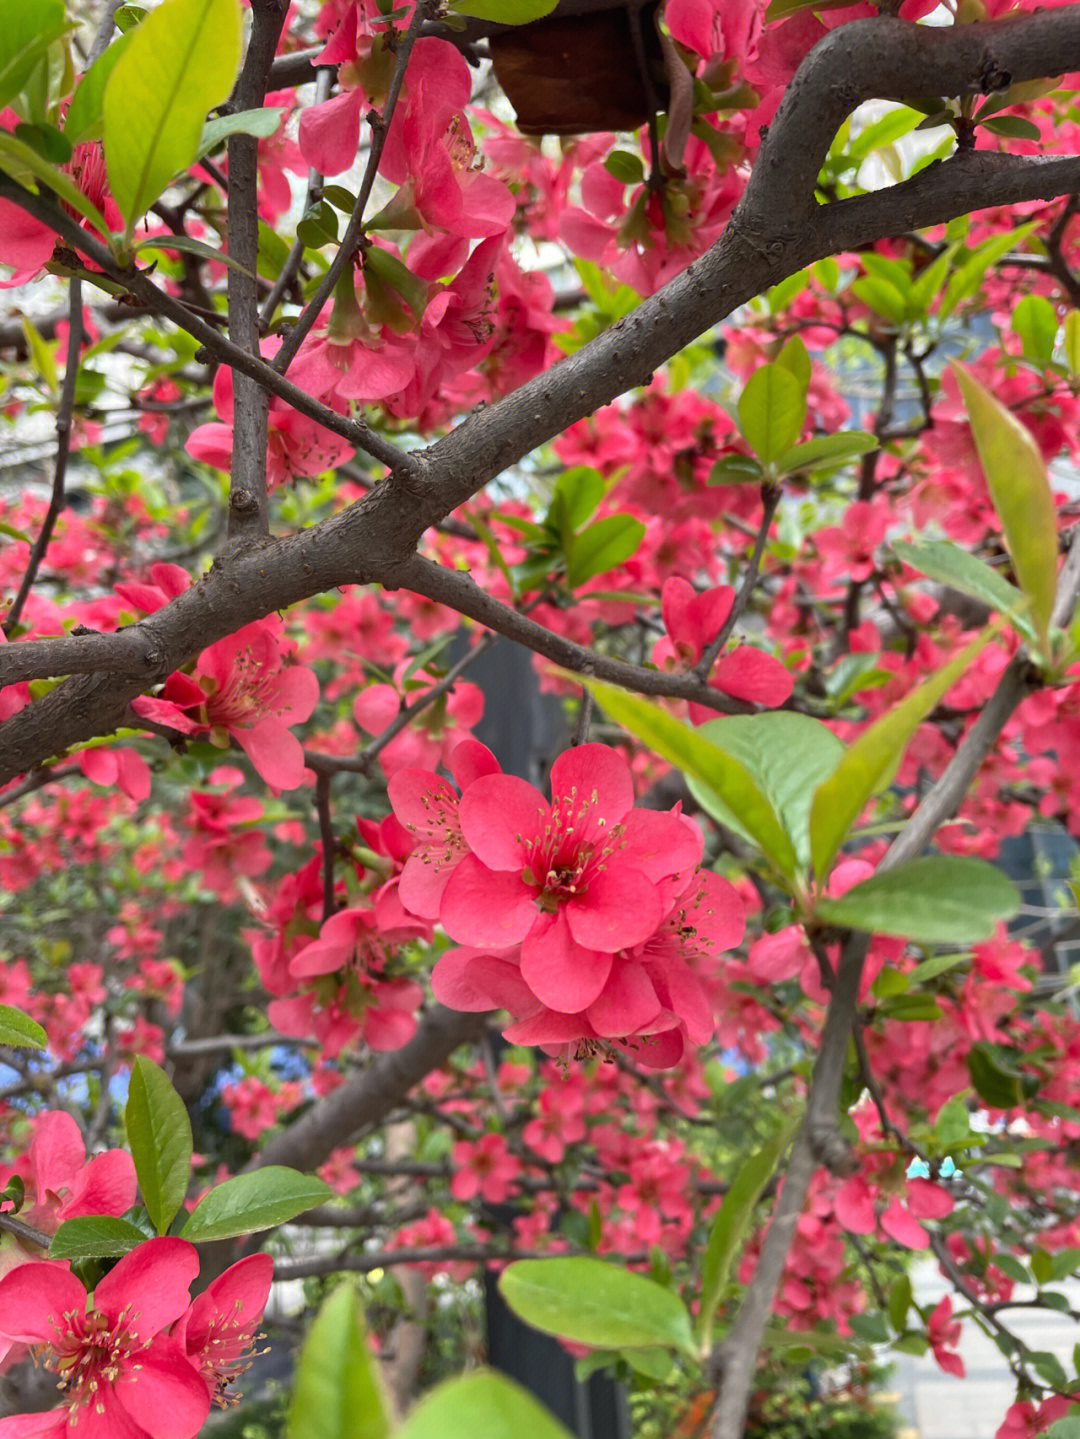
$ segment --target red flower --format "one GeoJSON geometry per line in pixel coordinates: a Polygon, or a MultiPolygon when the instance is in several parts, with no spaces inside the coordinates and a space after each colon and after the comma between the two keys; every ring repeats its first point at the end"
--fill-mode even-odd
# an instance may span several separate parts
{"type": "Polygon", "coordinates": [[[604,990],[617,952],[646,941],[661,923],[670,897],[663,882],[694,867],[701,855],[701,835],[679,815],[637,811],[631,820],[633,785],[627,761],[604,745],[589,744],[564,752],[553,765],[551,805],[527,782],[505,774],[480,777],[463,795],[460,808],[462,834],[471,851],[452,872],[439,915],[447,932],[462,944],[503,949],[521,943],[521,975],[542,1004],[572,1014],[588,1008],[604,990]]]}
{"type": "Polygon", "coordinates": [[[195,1247],[177,1238],[152,1238],[123,1257],[96,1287],[90,1307],[82,1284],[60,1260],[24,1264],[0,1280],[0,1332],[12,1339],[53,1351],[47,1363],[57,1374],[65,1394],[65,1406],[51,1414],[26,1415],[0,1420],[0,1439],[37,1435],[58,1439],[194,1439],[210,1410],[210,1397],[203,1379],[187,1360],[178,1343],[164,1332],[189,1306],[189,1286],[200,1268],[195,1247]]]}
{"type": "Polygon", "coordinates": [[[195,1300],[171,1332],[206,1385],[211,1401],[224,1405],[223,1390],[249,1366],[242,1361],[252,1344],[268,1298],[273,1272],[273,1261],[269,1255],[257,1254],[245,1258],[234,1264],[215,1280],[195,1300]]]}

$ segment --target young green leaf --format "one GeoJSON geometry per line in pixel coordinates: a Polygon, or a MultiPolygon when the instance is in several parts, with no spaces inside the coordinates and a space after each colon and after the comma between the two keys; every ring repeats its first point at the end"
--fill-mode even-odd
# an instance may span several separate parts
{"type": "Polygon", "coordinates": [[[108,226],[103,215],[72,181],[67,174],[51,165],[31,147],[0,128],[0,166],[15,178],[23,182],[28,175],[41,182],[86,219],[103,235],[108,234],[108,226]]]}
{"type": "Polygon", "coordinates": [[[182,1238],[195,1242],[206,1242],[255,1233],[287,1222],[306,1210],[333,1197],[333,1190],[321,1180],[283,1166],[268,1166],[240,1174],[217,1185],[207,1193],[189,1216],[180,1233],[182,1238]]]}
{"type": "Polygon", "coordinates": [[[899,764],[908,743],[920,723],[960,677],[995,632],[991,629],[983,633],[943,668],[865,730],[848,749],[833,772],[814,792],[810,814],[810,838],[812,859],[819,883],[823,885],[840,847],[868,800],[888,784],[899,764]]]}
{"type": "Polygon", "coordinates": [[[510,1265],[500,1277],[499,1288],[510,1309],[535,1328],[580,1343],[611,1349],[669,1347],[690,1355],[696,1354],[689,1313],[679,1296],[651,1279],[602,1260],[586,1257],[558,1257],[549,1259],[520,1261],[510,1265]]]}
{"type": "Polygon", "coordinates": [[[385,1439],[391,1432],[390,1412],[376,1364],[368,1345],[359,1297],[350,1282],[342,1282],[323,1303],[308,1334],[297,1368],[286,1424],[286,1439],[385,1439]]]}
{"type": "MultiPolygon", "coordinates": [[[[813,790],[835,769],[845,750],[841,741],[819,720],[799,714],[778,711],[749,716],[725,716],[698,726],[696,732],[742,763],[780,821],[792,843],[800,869],[805,870],[810,862],[808,819],[813,790]]],[[[705,810],[719,822],[750,839],[738,812],[727,806],[719,796],[694,776],[688,776],[689,789],[705,810]]]]}
{"type": "Polygon", "coordinates": [[[283,107],[267,107],[236,112],[230,115],[216,116],[204,124],[195,159],[201,159],[232,134],[246,134],[260,138],[268,138],[278,131],[285,111],[283,107]]]}
{"type": "Polygon", "coordinates": [[[731,1184],[713,1221],[702,1265],[702,1288],[698,1324],[698,1334],[702,1351],[707,1352],[711,1342],[712,1328],[716,1310],[725,1293],[732,1266],[751,1222],[756,1204],[779,1163],[798,1126],[799,1118],[791,1118],[779,1128],[775,1134],[743,1163],[731,1184]]]}
{"type": "Polygon", "coordinates": [[[135,222],[178,174],[186,170],[196,158],[208,110],[227,99],[236,75],[241,51],[241,11],[237,0],[165,0],[140,23],[104,88],[103,110],[105,158],[111,190],[131,234],[135,222]]]}
{"type": "Polygon", "coordinates": [[[47,1048],[48,1040],[46,1032],[38,1023],[13,1006],[0,1003],[0,1045],[39,1049],[47,1048]]]}
{"type": "Polygon", "coordinates": [[[1011,318],[1011,327],[1021,339],[1025,357],[1044,368],[1052,363],[1058,327],[1057,314],[1052,303],[1042,295],[1027,295],[1016,305],[1011,318]]]}
{"type": "Polygon", "coordinates": [[[742,760],[715,745],[650,701],[604,682],[584,678],[583,682],[610,716],[670,762],[701,783],[722,801],[729,811],[738,816],[743,831],[773,861],[780,873],[792,879],[798,871],[798,861],[792,840],[786,832],[770,800],[742,760]]]}
{"type": "Polygon", "coordinates": [[[489,1439],[572,1439],[569,1431],[527,1391],[503,1375],[481,1369],[452,1378],[436,1388],[411,1410],[402,1428],[396,1431],[395,1439],[447,1439],[451,1436],[480,1436],[489,1439]]]}
{"type": "Polygon", "coordinates": [[[791,449],[774,462],[774,468],[780,475],[842,463],[878,449],[879,443],[875,436],[862,432],[849,431],[831,435],[816,437],[791,449]]]}
{"type": "Polygon", "coordinates": [[[740,427],[748,443],[763,462],[770,463],[791,449],[799,435],[806,413],[806,399],[802,384],[790,370],[781,365],[768,364],[761,367],[751,375],[738,402],[737,410],[740,427]]]}
{"type": "Polygon", "coordinates": [[[191,1124],[186,1107],[166,1074],[156,1063],[144,1056],[138,1056],[132,1069],[125,1115],[125,1128],[144,1202],[152,1223],[160,1235],[167,1231],[187,1193],[193,1149],[191,1124]]]}
{"type": "Polygon", "coordinates": [[[568,547],[567,570],[567,583],[574,589],[595,576],[613,569],[634,554],[645,535],[646,527],[639,519],[620,513],[593,522],[573,537],[568,547]]]}
{"type": "Polygon", "coordinates": [[[1032,617],[1045,649],[1056,595],[1058,553],[1056,513],[1045,464],[1031,433],[1004,405],[959,365],[952,366],[961,388],[983,472],[1009,548],[1019,585],[1030,600],[1032,617]]]}
{"type": "Polygon", "coordinates": [[[874,875],[835,898],[822,898],[815,907],[818,919],[847,928],[902,937],[921,943],[968,943],[993,937],[998,922],[1013,914],[1021,901],[1015,885],[995,866],[977,858],[938,855],[921,857],[874,875]]]}

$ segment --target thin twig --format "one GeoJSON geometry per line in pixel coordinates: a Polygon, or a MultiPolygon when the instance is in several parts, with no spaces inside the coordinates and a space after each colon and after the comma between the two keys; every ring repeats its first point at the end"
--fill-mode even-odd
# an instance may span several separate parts
{"type": "Polygon", "coordinates": [[[1,626],[9,636],[16,626],[47,550],[56,523],[65,506],[65,481],[70,450],[71,430],[82,343],[84,334],[81,281],[74,277],[70,283],[67,357],[55,425],[57,440],[57,450],[50,503],[16,595],[1,626]]]}

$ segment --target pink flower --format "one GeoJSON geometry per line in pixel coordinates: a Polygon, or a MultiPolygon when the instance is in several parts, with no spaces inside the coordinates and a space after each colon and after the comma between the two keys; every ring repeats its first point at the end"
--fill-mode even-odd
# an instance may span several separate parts
{"type": "Polygon", "coordinates": [[[484,1134],[476,1143],[464,1139],[454,1145],[452,1155],[454,1170],[450,1185],[451,1195],[460,1200],[469,1200],[479,1195],[490,1203],[500,1203],[506,1200],[516,1188],[513,1182],[522,1169],[521,1161],[509,1151],[506,1140],[501,1134],[484,1134]]]}
{"type": "Polygon", "coordinates": [[[319,683],[311,668],[283,664],[283,644],[277,619],[256,621],[204,650],[196,663],[195,678],[178,671],[169,677],[159,698],[141,697],[132,703],[138,715],[189,734],[208,733],[212,742],[226,748],[231,737],[245,751],[258,773],[275,789],[294,789],[303,782],[305,770],[302,746],[288,728],[309,718],[319,699],[319,683]]]}
{"type": "Polygon", "coordinates": [[[965,1375],[965,1368],[962,1358],[954,1351],[960,1340],[961,1330],[960,1322],[952,1318],[951,1298],[947,1295],[942,1298],[929,1317],[927,1324],[927,1333],[931,1349],[940,1368],[944,1371],[962,1379],[965,1375]]]}
{"type": "Polygon", "coordinates": [[[177,1238],[152,1238],[123,1257],[96,1287],[90,1307],[85,1289],[63,1261],[47,1261],[22,1265],[0,1281],[0,1333],[15,1340],[52,1351],[47,1365],[57,1373],[65,1393],[64,1407],[50,1414],[0,1419],[0,1439],[19,1439],[29,1433],[65,1439],[194,1439],[210,1410],[208,1386],[186,1358],[178,1343],[164,1332],[189,1306],[189,1286],[200,1268],[195,1247],[177,1238]]]}
{"type": "Polygon", "coordinates": [[[273,1272],[273,1260],[266,1254],[255,1254],[238,1261],[215,1280],[194,1301],[172,1330],[172,1336],[180,1345],[187,1359],[205,1382],[211,1401],[224,1405],[223,1390],[249,1366],[241,1361],[251,1347],[268,1298],[273,1272]]]}
{"type": "Polygon", "coordinates": [[[630,769],[621,755],[598,743],[563,752],[552,767],[552,804],[527,782],[504,774],[481,777],[463,795],[460,810],[462,832],[471,852],[452,873],[443,900],[440,919],[451,937],[466,945],[506,947],[521,943],[521,975],[543,1005],[573,1014],[589,1007],[604,990],[617,952],[645,941],[658,927],[666,909],[663,883],[681,871],[691,870],[701,856],[701,835],[678,816],[637,810],[630,818],[634,795],[630,769]]]}

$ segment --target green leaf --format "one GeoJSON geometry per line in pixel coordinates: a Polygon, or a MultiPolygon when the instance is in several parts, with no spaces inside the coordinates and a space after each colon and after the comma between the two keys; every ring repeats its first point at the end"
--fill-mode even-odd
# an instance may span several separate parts
{"type": "Polygon", "coordinates": [[[968,1051],[967,1062],[972,1083],[979,1097],[993,1107],[1005,1110],[1020,1105],[1023,1100],[1022,1077],[1003,1056],[1002,1048],[987,1041],[976,1041],[968,1051]]]}
{"type": "Polygon", "coordinates": [[[1044,1439],[1080,1439],[1080,1417],[1066,1417],[1057,1420],[1045,1431],[1044,1439]]]}
{"type": "Polygon", "coordinates": [[[816,917],[839,926],[903,937],[922,943],[965,943],[992,937],[998,922],[1015,912],[1021,899],[1015,886],[1000,869],[980,859],[951,856],[924,856],[871,876],[838,898],[823,898],[816,903],[816,917]]]}
{"type": "Polygon", "coordinates": [[[333,1190],[321,1180],[283,1166],[269,1166],[242,1173],[216,1186],[206,1194],[188,1218],[181,1232],[181,1237],[196,1242],[205,1242],[254,1233],[287,1222],[306,1210],[333,1197],[333,1190]]]}
{"type": "Polygon", "coordinates": [[[985,128],[995,133],[1009,138],[1042,141],[1042,131],[1031,121],[1019,116],[997,116],[983,122],[985,128]]]}
{"type": "Polygon", "coordinates": [[[568,1430],[528,1392],[503,1375],[481,1369],[451,1379],[438,1386],[411,1410],[404,1424],[395,1434],[395,1439],[448,1439],[452,1436],[476,1436],[481,1439],[573,1439],[568,1430]]]}
{"type": "Polygon", "coordinates": [[[644,166],[641,156],[632,152],[617,149],[610,152],[604,161],[604,168],[615,178],[625,184],[640,184],[644,178],[644,166]]]}
{"type": "MultiPolygon", "coordinates": [[[[834,771],[844,752],[843,744],[822,721],[800,714],[778,711],[755,715],[722,717],[699,726],[696,730],[725,753],[734,756],[746,768],[791,841],[799,868],[804,871],[810,864],[808,822],[813,790],[834,771]]],[[[709,814],[727,827],[753,840],[744,828],[737,811],[724,804],[723,799],[693,776],[687,779],[692,794],[709,814]]]]}
{"type": "Polygon", "coordinates": [[[570,586],[575,588],[595,576],[606,572],[621,564],[635,553],[645,534],[646,528],[643,522],[629,515],[619,514],[597,520],[573,537],[568,550],[567,579],[570,586]]]}
{"type": "Polygon", "coordinates": [[[560,1257],[548,1259],[519,1261],[510,1265],[499,1279],[499,1290],[514,1313],[534,1327],[575,1342],[612,1349],[666,1347],[696,1356],[689,1314],[681,1299],[673,1292],[641,1274],[589,1257],[560,1257]]]}
{"type": "Polygon", "coordinates": [[[255,278],[250,271],[229,254],[210,244],[187,235],[160,234],[150,237],[134,245],[133,249],[137,254],[147,250],[162,252],[174,251],[190,253],[227,266],[251,278],[255,278]]]}
{"type": "Polygon", "coordinates": [[[123,1219],[104,1215],[91,1215],[73,1218],[61,1224],[54,1235],[49,1248],[49,1259],[75,1260],[109,1258],[123,1255],[147,1240],[147,1235],[135,1225],[123,1219]]]}
{"type": "Polygon", "coordinates": [[[1058,326],[1057,313],[1053,304],[1041,295],[1027,295],[1016,305],[1011,318],[1011,327],[1022,339],[1024,356],[1042,367],[1048,367],[1053,359],[1058,326]]]}
{"type": "Polygon", "coordinates": [[[861,456],[878,448],[879,443],[875,436],[862,432],[849,431],[831,435],[817,437],[796,446],[775,462],[774,467],[779,474],[784,474],[838,464],[861,456]]]}
{"type": "Polygon", "coordinates": [[[853,293],[872,310],[895,326],[901,326],[907,315],[907,299],[893,283],[881,276],[868,275],[855,281],[851,288],[853,293]]]}
{"type": "Polygon", "coordinates": [[[5,521],[0,521],[0,535],[5,535],[9,538],[28,544],[32,545],[33,541],[30,535],[5,521]]]}
{"type": "Polygon", "coordinates": [[[1019,585],[1030,600],[1032,617],[1045,649],[1056,595],[1058,550],[1056,512],[1044,462],[1032,434],[1006,407],[959,365],[953,366],[962,391],[983,472],[1008,545],[1019,585]]]}
{"type": "Polygon", "coordinates": [[[897,106],[863,128],[847,148],[845,157],[853,166],[857,166],[874,150],[889,145],[915,129],[922,119],[922,113],[907,106],[897,106]]]}
{"type": "Polygon", "coordinates": [[[891,547],[901,559],[928,577],[961,593],[969,595],[1002,614],[1028,640],[1036,642],[1035,631],[1026,614],[1028,602],[1024,595],[1001,574],[972,553],[948,541],[927,541],[914,544],[896,540],[891,547]]]}
{"type": "Polygon", "coordinates": [[[767,464],[778,458],[792,447],[799,435],[806,413],[806,401],[803,388],[798,379],[784,365],[763,365],[750,377],[739,399],[737,408],[740,427],[746,440],[761,460],[767,464]]]}
{"type": "Polygon", "coordinates": [[[8,106],[17,96],[52,43],[69,28],[62,0],[4,0],[2,15],[3,25],[3,44],[0,53],[0,109],[8,106]]]}
{"type": "Polygon", "coordinates": [[[703,1353],[709,1349],[716,1310],[726,1291],[732,1266],[751,1223],[756,1205],[767,1183],[775,1172],[784,1152],[798,1128],[800,1117],[792,1117],[742,1165],[731,1184],[713,1221],[702,1265],[701,1302],[698,1319],[698,1335],[703,1353]]]}
{"type": "Polygon", "coordinates": [[[283,107],[265,107],[237,112],[207,120],[203,128],[195,158],[201,159],[215,149],[222,141],[235,134],[245,134],[261,138],[267,138],[275,134],[286,111],[283,107]]]}
{"type": "Polygon", "coordinates": [[[33,181],[40,181],[91,223],[101,234],[107,235],[110,231],[103,215],[72,181],[66,173],[53,167],[32,148],[0,128],[0,166],[22,183],[32,176],[31,187],[35,188],[33,181]]]}
{"type": "Polygon", "coordinates": [[[989,630],[967,646],[954,659],[866,729],[848,749],[834,771],[814,792],[810,816],[810,835],[813,864],[820,883],[824,883],[840,847],[868,800],[892,780],[908,743],[920,723],[958,679],[992,636],[989,630]]]}
{"type": "Polygon", "coordinates": [[[49,1039],[44,1029],[35,1021],[15,1007],[0,1003],[0,1045],[39,1049],[46,1049],[49,1039]]]}
{"type": "Polygon", "coordinates": [[[764,478],[764,472],[760,463],[749,455],[731,454],[720,458],[713,467],[707,479],[707,484],[711,486],[744,483],[761,483],[764,478]]]}
{"type": "Polygon", "coordinates": [[[193,1149],[191,1124],[185,1105],[166,1074],[157,1064],[144,1056],[138,1056],[132,1069],[125,1115],[125,1128],[144,1202],[152,1223],[159,1234],[167,1232],[187,1193],[193,1149]]]}
{"type": "Polygon", "coordinates": [[[888,1313],[893,1329],[899,1333],[904,1329],[907,1315],[913,1301],[913,1292],[910,1278],[904,1273],[893,1283],[888,1296],[888,1313]]]}
{"type": "Polygon", "coordinates": [[[603,498],[606,490],[604,479],[596,469],[588,466],[574,466],[560,475],[556,483],[549,521],[564,540],[583,526],[591,517],[603,498]]]}
{"type": "Polygon", "coordinates": [[[970,1117],[966,1102],[956,1095],[943,1106],[934,1125],[933,1131],[936,1141],[945,1149],[967,1142],[971,1132],[970,1117]]]}
{"type": "MultiPolygon", "coordinates": [[[[812,364],[805,344],[800,335],[795,335],[786,342],[777,357],[776,363],[789,371],[799,382],[805,398],[808,391],[812,376],[812,364]]],[[[804,271],[804,279],[808,279],[804,271]]]]}
{"type": "Polygon", "coordinates": [[[1072,308],[1066,315],[1064,325],[1064,349],[1066,362],[1073,377],[1080,376],[1080,311],[1072,308]]]}
{"type": "Polygon", "coordinates": [[[297,1368],[286,1424],[287,1439],[385,1439],[391,1432],[391,1418],[378,1370],[368,1344],[358,1295],[349,1282],[341,1283],[322,1304],[305,1342],[297,1368]]]}
{"type": "Polygon", "coordinates": [[[115,66],[133,39],[133,34],[118,37],[99,57],[83,76],[76,90],[64,121],[64,133],[72,144],[101,138],[103,123],[103,102],[105,89],[115,66]]]}
{"type": "MultiPolygon", "coordinates": [[[[427,284],[412,273],[403,262],[389,252],[376,246],[371,246],[364,253],[364,268],[401,295],[416,317],[421,319],[426,308],[429,292],[427,284]]],[[[336,239],[336,219],[334,233],[336,239]]]]}
{"type": "Polygon", "coordinates": [[[556,7],[559,0],[452,0],[448,7],[452,12],[480,19],[496,21],[501,24],[513,25],[527,24],[549,15],[556,7]]]}
{"type": "Polygon", "coordinates": [[[207,111],[227,99],[237,72],[241,50],[241,14],[238,0],[164,0],[140,24],[105,85],[103,105],[105,159],[112,193],[131,233],[136,221],[177,175],[187,169],[196,159],[207,111]]]}
{"type": "Polygon", "coordinates": [[[610,716],[651,748],[713,792],[739,820],[741,828],[786,877],[793,877],[799,867],[794,847],[770,801],[741,759],[724,751],[650,701],[609,684],[584,677],[583,682],[610,716]]]}
{"type": "Polygon", "coordinates": [[[1011,230],[1007,230],[991,237],[975,249],[966,261],[957,268],[950,280],[940,307],[941,318],[946,318],[960,301],[975,294],[986,271],[1010,250],[1018,249],[1035,227],[1032,222],[1011,230]]]}

